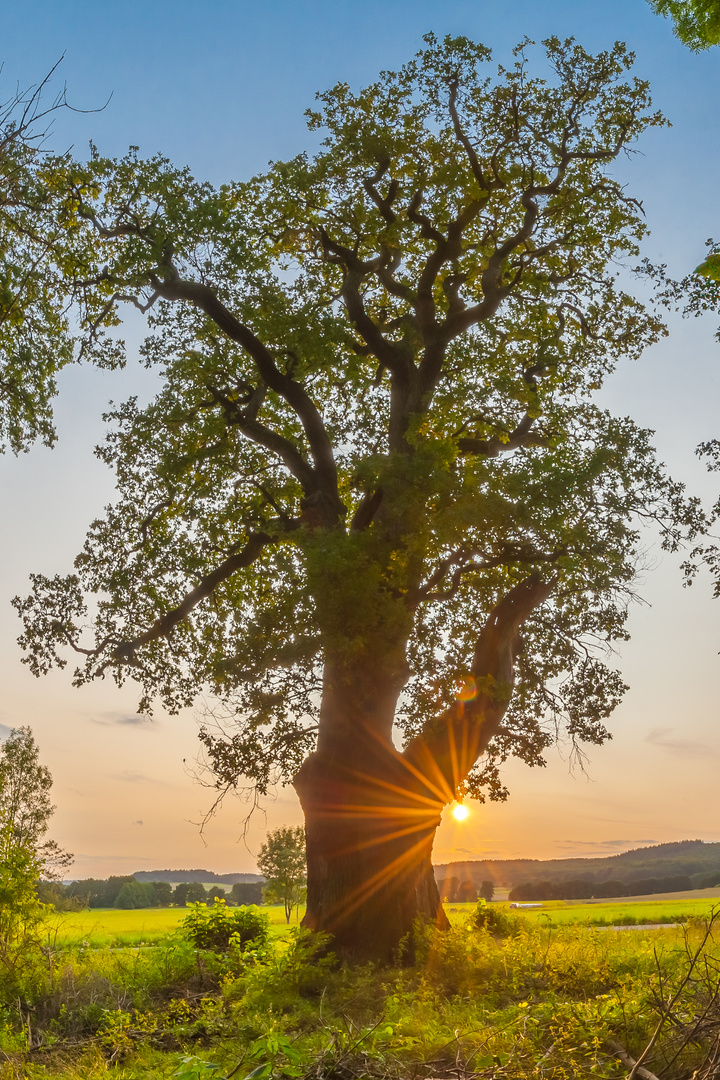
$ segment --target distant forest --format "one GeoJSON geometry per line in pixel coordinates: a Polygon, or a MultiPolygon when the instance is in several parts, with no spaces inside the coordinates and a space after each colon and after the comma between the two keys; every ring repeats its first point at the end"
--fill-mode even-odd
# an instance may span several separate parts
{"type": "MultiPolygon", "coordinates": [[[[434,866],[435,874],[441,894],[447,891],[445,884],[454,878],[461,882],[471,882],[477,891],[484,881],[492,881],[496,888],[514,889],[518,886],[568,884],[581,881],[585,884],[610,882],[635,887],[641,879],[683,878],[690,882],[682,888],[700,888],[713,887],[720,883],[720,843],[707,843],[700,840],[686,840],[631,850],[618,855],[604,857],[545,860],[483,860],[456,862],[434,866]]],[[[595,888],[590,895],[604,895],[595,888]]]]}
{"type": "Polygon", "coordinates": [[[233,873],[220,875],[204,869],[178,870],[168,870],[136,871],[132,876],[137,882],[153,882],[160,881],[174,884],[182,882],[199,882],[233,885],[237,883],[264,882],[263,876],[255,873],[233,873]]]}
{"type": "Polygon", "coordinates": [[[179,881],[173,889],[172,883],[159,879],[152,881],[138,880],[136,875],[112,876],[106,879],[84,879],[63,884],[56,882],[39,882],[38,895],[42,902],[51,904],[58,910],[77,910],[85,908],[105,908],[138,909],[169,906],[184,907],[191,903],[201,902],[213,906],[216,897],[225,900],[228,905],[250,906],[263,904],[263,879],[253,874],[254,881],[235,881],[228,890],[216,884],[207,889],[199,880],[179,881]]]}
{"type": "Polygon", "coordinates": [[[523,883],[510,890],[508,899],[512,901],[538,901],[558,899],[569,900],[642,896],[685,891],[697,888],[711,888],[718,884],[720,875],[695,875],[699,882],[687,875],[681,875],[659,878],[640,878],[630,882],[624,882],[617,879],[607,879],[599,882],[587,879],[574,879],[551,882],[547,881],[523,883]]]}

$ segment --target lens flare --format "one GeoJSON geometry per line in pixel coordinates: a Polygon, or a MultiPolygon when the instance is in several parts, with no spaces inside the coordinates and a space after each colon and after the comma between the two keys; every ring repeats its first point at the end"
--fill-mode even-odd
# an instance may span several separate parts
{"type": "Polygon", "coordinates": [[[466,702],[474,700],[477,696],[478,691],[475,679],[470,674],[461,679],[456,684],[456,699],[461,702],[466,702]]]}
{"type": "Polygon", "coordinates": [[[468,818],[470,811],[464,804],[455,804],[452,809],[452,815],[457,822],[466,820],[468,818]]]}

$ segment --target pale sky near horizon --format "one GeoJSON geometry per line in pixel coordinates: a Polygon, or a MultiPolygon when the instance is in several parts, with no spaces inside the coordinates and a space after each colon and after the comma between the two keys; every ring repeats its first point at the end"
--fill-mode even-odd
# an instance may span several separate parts
{"type": "MultiPolygon", "coordinates": [[[[342,79],[359,86],[414,54],[425,32],[465,34],[492,47],[500,62],[521,37],[571,36],[595,51],[622,38],[637,52],[636,73],[651,80],[655,101],[675,126],[652,132],[616,171],[643,203],[652,232],[645,253],[679,277],[701,261],[706,236],[720,237],[720,47],[695,56],[674,38],[669,23],[654,15],[644,0],[552,0],[541,5],[531,0],[460,0],[447,9],[428,0],[371,0],[365,3],[217,0],[205,10],[187,0],[103,3],[0,2],[1,97],[39,80],[64,52],[61,74],[73,105],[88,110],[109,102],[101,113],[63,115],[56,124],[52,144],[84,154],[90,137],[104,154],[122,153],[132,142],[146,155],[159,151],[211,182],[250,176],[272,159],[290,157],[311,144],[302,115],[318,91],[342,79]]],[[[302,820],[292,788],[280,789],[242,839],[243,806],[228,802],[200,837],[196,826],[213,797],[193,780],[198,713],[139,722],[133,689],[119,691],[108,681],[73,690],[67,670],[37,682],[21,664],[11,595],[26,592],[29,572],[68,573],[87,526],[112,497],[112,478],[91,451],[102,435],[101,413],[108,400],[152,393],[153,377],[132,362],[122,374],[73,369],[63,374],[57,412],[60,442],[52,452],[40,447],[20,458],[0,457],[3,515],[0,537],[0,644],[4,677],[0,731],[29,723],[54,777],[54,838],[77,855],[72,876],[103,876],[137,869],[202,867],[219,872],[255,871],[254,856],[266,828],[302,820]]],[[[716,779],[719,761],[720,608],[707,577],[684,590],[678,560],[662,554],[648,534],[646,562],[630,627],[633,638],[616,659],[631,689],[611,720],[614,740],[592,751],[584,774],[562,748],[550,752],[545,770],[512,764],[505,771],[512,798],[504,805],[477,806],[465,824],[443,823],[436,842],[435,859],[553,857],[614,852],[651,843],[692,838],[720,840],[716,779]]],[[[713,319],[688,322],[672,317],[671,336],[615,376],[603,396],[608,406],[656,430],[656,446],[673,473],[709,503],[716,497],[717,477],[708,477],[692,451],[699,441],[720,436],[720,351],[713,319]]],[[[128,328],[127,339],[137,345],[141,329],[136,319],[128,328]]]]}

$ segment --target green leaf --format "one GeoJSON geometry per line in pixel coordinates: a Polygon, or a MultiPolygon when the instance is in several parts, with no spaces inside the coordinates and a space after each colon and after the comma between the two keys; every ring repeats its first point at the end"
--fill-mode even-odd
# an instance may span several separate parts
{"type": "Polygon", "coordinates": [[[714,254],[709,256],[706,260],[695,269],[695,273],[701,276],[709,278],[716,281],[720,281],[720,254],[714,254]]]}

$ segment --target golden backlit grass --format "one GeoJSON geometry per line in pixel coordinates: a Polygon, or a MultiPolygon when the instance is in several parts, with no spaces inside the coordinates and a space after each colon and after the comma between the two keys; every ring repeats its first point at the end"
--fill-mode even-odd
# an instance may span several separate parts
{"type": "MultiPolygon", "coordinates": [[[[467,905],[452,905],[453,928],[447,934],[420,933],[413,965],[399,968],[349,967],[338,965],[303,934],[284,935],[282,945],[248,957],[201,953],[174,938],[149,949],[94,948],[61,950],[52,973],[37,969],[45,984],[26,988],[33,997],[34,1049],[28,1050],[27,1012],[10,1007],[0,1018],[0,1078],[101,1080],[111,1073],[126,1080],[165,1080],[184,1071],[187,1080],[211,1076],[209,1065],[240,1080],[261,1069],[263,1080],[339,1075],[355,1080],[434,1077],[448,1080],[587,1080],[588,1075],[620,1080],[629,1071],[612,1049],[619,1044],[637,1059],[662,1020],[660,1035],[646,1066],[665,1080],[683,1080],[697,1069],[700,1076],[720,1030],[720,1005],[715,987],[720,970],[720,931],[697,917],[686,926],[620,933],[569,923],[540,921],[537,910],[513,912],[502,934],[479,928],[467,905]],[[703,947],[703,960],[665,1021],[664,1006],[682,986],[695,949],[703,947]]],[[[80,913],[65,922],[98,933],[104,917],[105,932],[145,932],[183,916],[183,908],[164,911],[80,913]]],[[[548,913],[588,912],[589,905],[554,905],[548,913]]],[[[283,916],[280,908],[269,910],[281,931],[283,916]]],[[[628,901],[609,910],[643,908],[628,901]]]]}

